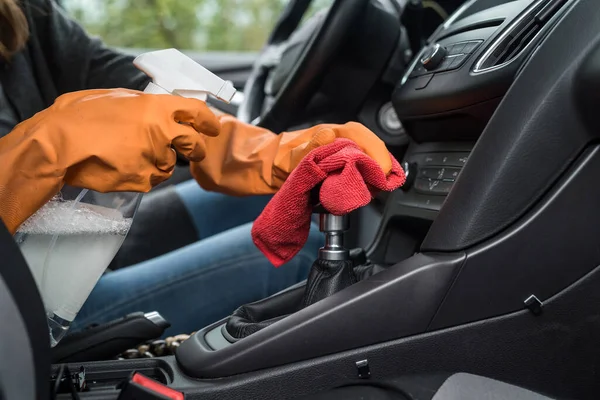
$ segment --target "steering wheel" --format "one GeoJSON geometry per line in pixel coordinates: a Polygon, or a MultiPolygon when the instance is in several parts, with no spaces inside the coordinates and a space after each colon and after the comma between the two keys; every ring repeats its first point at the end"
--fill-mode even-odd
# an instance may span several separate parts
{"type": "Polygon", "coordinates": [[[261,126],[277,133],[287,129],[293,115],[304,108],[317,90],[328,66],[335,58],[352,28],[356,26],[358,21],[370,0],[335,0],[326,12],[318,14],[299,30],[297,29],[312,0],[290,0],[275,26],[267,42],[254,65],[244,89],[244,99],[238,110],[238,117],[241,121],[261,126]]]}

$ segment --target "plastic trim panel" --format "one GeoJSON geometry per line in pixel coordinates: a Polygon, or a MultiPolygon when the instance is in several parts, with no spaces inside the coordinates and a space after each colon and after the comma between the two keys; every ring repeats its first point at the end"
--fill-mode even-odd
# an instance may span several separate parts
{"type": "Polygon", "coordinates": [[[597,249],[600,235],[600,215],[597,210],[600,203],[600,188],[597,184],[600,168],[600,147],[596,146],[585,153],[580,160],[538,206],[510,229],[481,245],[467,250],[467,258],[449,294],[432,324],[431,329],[437,329],[508,313],[522,308],[524,300],[532,294],[543,301],[560,291],[563,287],[576,281],[600,264],[600,254],[597,249]]]}
{"type": "Polygon", "coordinates": [[[273,367],[414,334],[424,332],[434,315],[464,259],[464,253],[449,255],[419,254],[295,313],[227,347],[215,351],[208,347],[204,338],[207,330],[201,330],[181,345],[177,352],[177,359],[188,375],[200,378],[220,378],[264,368],[273,367]]]}
{"type": "MultiPolygon", "coordinates": [[[[275,368],[214,380],[200,380],[187,377],[178,366],[174,357],[163,358],[173,373],[172,388],[184,391],[188,400],[216,400],[253,399],[275,400],[301,397],[344,385],[365,383],[357,375],[355,362],[368,359],[372,380],[384,380],[417,374],[431,374],[437,371],[460,371],[484,376],[529,389],[556,398],[574,398],[582,400],[596,400],[600,385],[596,372],[600,365],[600,347],[596,344],[600,333],[600,266],[571,286],[546,301],[543,315],[536,317],[526,310],[483,321],[356,349],[275,368]]],[[[142,360],[112,362],[114,369],[131,368],[143,365],[142,360]]],[[[81,398],[116,399],[116,395],[112,392],[94,396],[83,394],[81,398]]],[[[93,368],[96,363],[87,364],[93,368]]]]}
{"type": "Polygon", "coordinates": [[[473,151],[421,247],[423,251],[456,251],[481,243],[507,228],[534,207],[591,142],[600,138],[599,132],[587,128],[579,115],[574,94],[574,85],[578,69],[588,53],[599,46],[600,32],[597,22],[600,18],[600,9],[594,1],[579,1],[574,3],[536,51],[499,106],[473,151]]]}

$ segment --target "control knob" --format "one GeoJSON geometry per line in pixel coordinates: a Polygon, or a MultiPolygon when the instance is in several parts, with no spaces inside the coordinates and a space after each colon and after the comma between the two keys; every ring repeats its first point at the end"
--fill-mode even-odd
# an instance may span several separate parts
{"type": "Polygon", "coordinates": [[[402,163],[402,167],[405,173],[406,180],[404,184],[401,188],[405,191],[408,191],[411,187],[415,179],[415,176],[417,172],[417,167],[415,163],[411,163],[406,161],[402,163]]]}
{"type": "Polygon", "coordinates": [[[444,47],[439,44],[435,44],[435,45],[427,49],[423,55],[420,61],[422,65],[425,69],[429,71],[433,70],[439,66],[447,55],[447,51],[444,47]]]}

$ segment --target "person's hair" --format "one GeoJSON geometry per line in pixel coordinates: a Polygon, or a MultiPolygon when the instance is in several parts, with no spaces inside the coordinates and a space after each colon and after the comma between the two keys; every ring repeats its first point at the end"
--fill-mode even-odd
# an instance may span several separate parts
{"type": "Polygon", "coordinates": [[[28,39],[29,31],[27,20],[23,11],[18,3],[19,0],[0,0],[0,58],[7,60],[13,55],[24,47],[28,39]]]}

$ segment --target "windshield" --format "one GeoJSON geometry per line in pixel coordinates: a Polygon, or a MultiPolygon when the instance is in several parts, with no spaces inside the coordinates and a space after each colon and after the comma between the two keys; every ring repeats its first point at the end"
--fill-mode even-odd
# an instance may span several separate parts
{"type": "MultiPolygon", "coordinates": [[[[105,43],[113,47],[150,49],[175,47],[184,50],[207,51],[257,51],[261,49],[288,0],[103,0],[62,0],[62,4],[69,14],[79,21],[90,34],[101,37],[105,43]]],[[[303,19],[305,21],[317,12],[331,5],[334,0],[313,0],[303,19]]]]}

